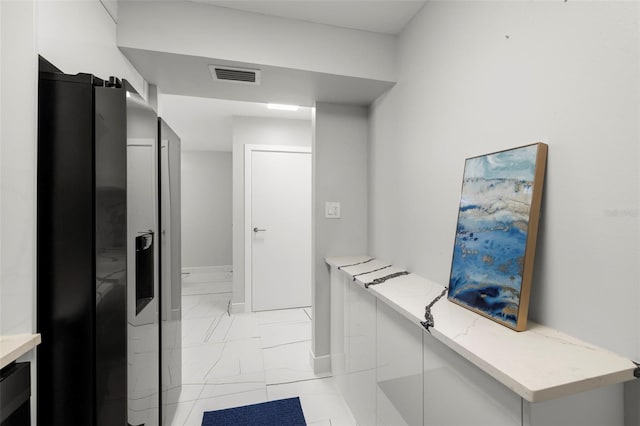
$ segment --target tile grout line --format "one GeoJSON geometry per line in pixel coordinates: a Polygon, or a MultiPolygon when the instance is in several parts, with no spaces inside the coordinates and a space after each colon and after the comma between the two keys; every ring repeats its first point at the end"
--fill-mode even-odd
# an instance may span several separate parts
{"type": "Polygon", "coordinates": [[[195,407],[196,403],[200,398],[200,396],[202,393],[204,389],[204,384],[201,388],[197,398],[193,402],[189,411],[185,419],[185,425],[191,416],[195,407]]]}
{"type": "Polygon", "coordinates": [[[262,347],[263,350],[276,348],[294,344],[299,343],[309,342],[312,340],[310,339],[303,339],[305,340],[300,340],[291,342],[283,343],[271,346],[262,347]]]}
{"type": "Polygon", "coordinates": [[[267,388],[271,386],[275,386],[291,384],[306,382],[309,382],[317,380],[321,380],[326,379],[331,377],[333,376],[327,375],[329,376],[318,377],[305,379],[295,380],[287,382],[275,383],[267,383],[266,386],[267,388]]]}
{"type": "Polygon", "coordinates": [[[220,353],[220,355],[204,376],[205,384],[208,377],[208,376],[211,372],[217,365],[222,359],[224,355],[225,349],[226,351],[227,342],[224,342],[223,345],[224,345],[220,353]]]}
{"type": "MultiPolygon", "coordinates": [[[[229,332],[231,329],[235,321],[235,318],[237,317],[233,316],[235,317],[231,317],[231,322],[225,333],[223,340],[226,344],[229,332]]],[[[223,314],[222,314],[223,316],[225,315],[223,314]]]]}
{"type": "Polygon", "coordinates": [[[208,344],[209,340],[219,325],[221,321],[222,316],[216,316],[218,317],[214,317],[207,330],[205,337],[204,342],[208,344]],[[213,330],[212,328],[213,325],[213,330]]]}

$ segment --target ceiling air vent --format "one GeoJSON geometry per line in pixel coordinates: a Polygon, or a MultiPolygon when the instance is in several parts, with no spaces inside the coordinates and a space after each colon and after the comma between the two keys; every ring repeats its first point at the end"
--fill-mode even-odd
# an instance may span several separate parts
{"type": "Polygon", "coordinates": [[[236,82],[237,83],[253,84],[257,85],[260,84],[260,70],[252,69],[231,67],[225,66],[209,65],[210,72],[214,81],[236,82]]]}

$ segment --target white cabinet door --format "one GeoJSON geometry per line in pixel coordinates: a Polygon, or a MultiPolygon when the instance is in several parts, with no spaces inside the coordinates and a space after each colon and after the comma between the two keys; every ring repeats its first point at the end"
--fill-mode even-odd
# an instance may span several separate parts
{"type": "MultiPolygon", "coordinates": [[[[536,403],[523,402],[523,426],[554,426],[558,425],[567,426],[621,426],[625,425],[624,408],[623,383],[593,390],[548,401],[536,403]]],[[[638,423],[626,423],[635,426],[638,423]]],[[[636,406],[640,401],[635,401],[636,406]]]]}
{"type": "Polygon", "coordinates": [[[420,425],[423,421],[423,358],[422,354],[423,346],[423,333],[421,329],[384,303],[377,303],[377,351],[377,424],[398,426],[405,425],[420,425]]]}
{"type": "Polygon", "coordinates": [[[330,345],[331,365],[332,373],[339,390],[343,395],[346,391],[346,368],[345,331],[345,294],[348,289],[347,275],[333,266],[330,271],[330,345]]]}
{"type": "Polygon", "coordinates": [[[345,398],[358,424],[363,425],[376,425],[376,419],[376,314],[376,298],[365,290],[356,285],[349,284],[349,291],[347,297],[345,312],[348,326],[346,355],[347,363],[347,390],[345,398]]]}
{"type": "Polygon", "coordinates": [[[424,331],[424,425],[435,426],[512,426],[521,425],[521,397],[470,363],[424,331]]]}

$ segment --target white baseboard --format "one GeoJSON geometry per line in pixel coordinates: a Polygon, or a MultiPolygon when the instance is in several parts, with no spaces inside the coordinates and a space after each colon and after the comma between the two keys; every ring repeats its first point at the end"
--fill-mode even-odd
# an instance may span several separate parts
{"type": "Polygon", "coordinates": [[[310,360],[315,374],[320,374],[331,373],[331,356],[329,355],[320,356],[316,357],[312,351],[310,351],[310,360]]]}
{"type": "Polygon", "coordinates": [[[204,273],[227,272],[232,272],[232,265],[217,265],[215,266],[200,266],[186,267],[182,267],[182,274],[189,273],[204,273]]]}
{"type": "Polygon", "coordinates": [[[234,314],[245,313],[245,303],[243,302],[239,302],[241,303],[232,303],[231,306],[231,314],[234,314]]]}
{"type": "Polygon", "coordinates": [[[187,267],[182,267],[182,278],[184,282],[198,282],[203,280],[208,282],[223,281],[230,281],[233,277],[233,270],[232,265],[220,265],[216,266],[209,266],[187,267]]]}

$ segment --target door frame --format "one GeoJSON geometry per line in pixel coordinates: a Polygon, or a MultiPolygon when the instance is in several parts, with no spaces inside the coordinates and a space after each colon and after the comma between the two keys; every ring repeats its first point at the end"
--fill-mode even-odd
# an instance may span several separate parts
{"type": "MultiPolygon", "coordinates": [[[[312,154],[312,148],[304,146],[290,146],[272,145],[246,144],[244,150],[244,194],[245,198],[244,209],[244,235],[245,249],[244,264],[245,268],[244,290],[245,312],[253,312],[252,299],[252,234],[251,230],[252,218],[252,180],[252,152],[276,152],[305,153],[312,154]]],[[[308,189],[312,191],[313,187],[308,189]]],[[[313,221],[311,226],[313,229],[313,221]]]]}

